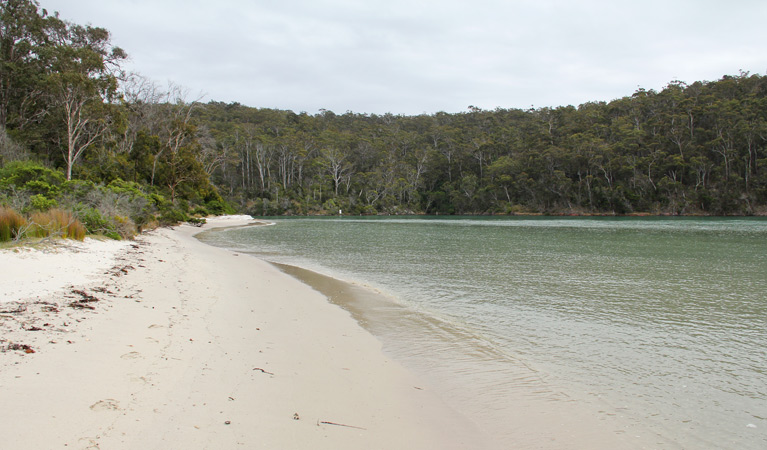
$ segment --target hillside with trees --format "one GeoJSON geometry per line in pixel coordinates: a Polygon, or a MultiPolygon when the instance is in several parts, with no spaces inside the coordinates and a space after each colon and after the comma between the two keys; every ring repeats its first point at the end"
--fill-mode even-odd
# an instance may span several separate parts
{"type": "Polygon", "coordinates": [[[210,176],[223,193],[240,207],[259,214],[308,214],[343,210],[353,214],[377,213],[478,214],[542,213],[547,214],[764,214],[767,201],[767,97],[767,77],[743,73],[713,82],[672,82],[660,92],[641,90],[618,100],[555,108],[482,110],[475,108],[456,114],[441,113],[415,116],[346,114],[338,115],[326,110],[317,115],[250,108],[236,104],[207,103],[196,110],[195,118],[220,159],[210,176]]]}
{"type": "Polygon", "coordinates": [[[73,213],[92,232],[103,230],[128,237],[135,228],[187,219],[191,216],[239,211],[256,215],[307,214],[446,214],[666,214],[759,215],[767,213],[767,77],[743,72],[714,81],[672,82],[659,91],[641,89],[618,100],[552,108],[483,110],[470,106],[466,112],[426,114],[415,116],[322,112],[316,114],[250,107],[191,98],[183,87],[162,85],[121,68],[127,53],[112,43],[110,33],[102,28],[69,23],[32,0],[2,0],[0,10],[0,205],[25,214],[59,207],[73,213]]]}

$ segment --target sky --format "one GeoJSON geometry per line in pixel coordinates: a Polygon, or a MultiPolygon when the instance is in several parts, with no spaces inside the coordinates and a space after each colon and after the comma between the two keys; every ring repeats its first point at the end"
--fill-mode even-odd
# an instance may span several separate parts
{"type": "Polygon", "coordinates": [[[283,109],[313,114],[323,109],[339,113],[397,114],[410,115],[466,111],[470,105],[481,109],[554,107],[617,99],[634,93],[638,88],[660,90],[671,81],[712,81],[744,71],[762,75],[767,74],[767,0],[750,0],[290,0],[39,0],[40,6],[71,22],[107,28],[112,34],[112,44],[125,49],[130,59],[122,66],[164,86],[169,82],[186,87],[192,100],[234,102],[254,107],[283,109]]]}

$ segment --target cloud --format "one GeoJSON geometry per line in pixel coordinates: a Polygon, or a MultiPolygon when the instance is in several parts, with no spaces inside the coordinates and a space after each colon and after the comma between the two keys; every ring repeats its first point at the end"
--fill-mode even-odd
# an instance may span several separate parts
{"type": "Polygon", "coordinates": [[[442,110],[453,112],[464,110],[471,104],[484,108],[575,105],[592,100],[609,100],[630,94],[638,87],[657,89],[676,78],[688,81],[717,79],[742,69],[763,73],[767,68],[767,55],[760,48],[767,35],[760,21],[767,16],[767,6],[758,1],[733,0],[727,3],[699,0],[629,2],[625,1],[501,0],[450,1],[391,0],[377,4],[350,0],[210,1],[150,0],[42,0],[44,6],[78,23],[91,23],[112,30],[113,40],[131,55],[129,67],[160,82],[171,80],[196,92],[207,92],[208,99],[309,112],[320,110],[415,114],[442,110]]]}

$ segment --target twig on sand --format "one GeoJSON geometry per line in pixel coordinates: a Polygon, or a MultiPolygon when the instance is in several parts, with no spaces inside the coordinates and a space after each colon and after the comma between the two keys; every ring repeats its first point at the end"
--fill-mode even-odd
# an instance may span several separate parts
{"type": "Polygon", "coordinates": [[[256,368],[252,369],[255,371],[259,371],[265,374],[274,375],[274,373],[269,372],[261,368],[256,368]]]}
{"type": "Polygon", "coordinates": [[[84,291],[84,290],[73,289],[70,291],[74,294],[80,295],[82,298],[76,302],[81,303],[96,302],[100,301],[98,298],[84,291]]]}
{"type": "Polygon", "coordinates": [[[0,310],[0,314],[17,314],[25,312],[27,308],[26,305],[22,304],[16,304],[18,305],[14,308],[4,309],[0,310]]]}
{"type": "Polygon", "coordinates": [[[344,427],[357,429],[362,430],[366,430],[366,428],[350,425],[332,422],[326,421],[318,421],[318,425],[323,424],[331,425],[344,427]]]}
{"type": "Polygon", "coordinates": [[[95,310],[95,307],[89,305],[78,301],[79,302],[73,302],[68,305],[72,308],[81,309],[95,310]]]}

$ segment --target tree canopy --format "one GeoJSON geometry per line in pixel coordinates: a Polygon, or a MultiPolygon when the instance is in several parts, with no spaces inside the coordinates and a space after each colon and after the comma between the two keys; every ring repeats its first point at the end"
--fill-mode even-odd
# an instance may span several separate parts
{"type": "Polygon", "coordinates": [[[212,102],[197,109],[196,120],[206,124],[215,138],[224,160],[211,174],[215,182],[226,189],[230,197],[252,212],[267,214],[333,212],[339,209],[355,213],[504,214],[513,213],[618,214],[641,213],[668,214],[764,214],[767,200],[767,153],[767,77],[743,73],[711,82],[671,82],[661,92],[641,90],[614,101],[553,108],[481,110],[475,107],[457,114],[440,113],[416,116],[337,114],[328,111],[313,115],[212,102]]]}
{"type": "Polygon", "coordinates": [[[61,170],[66,178],[84,180],[105,186],[117,181],[135,183],[146,195],[162,195],[172,207],[189,212],[197,206],[213,212],[225,210],[227,202],[240,211],[258,215],[301,214],[441,214],[505,214],[528,213],[559,214],[767,214],[767,77],[756,74],[727,75],[716,81],[671,82],[660,91],[642,89],[613,101],[552,108],[484,110],[470,106],[465,112],[417,115],[337,113],[324,110],[314,114],[215,102],[201,103],[177,85],[163,87],[137,74],[125,74],[121,67],[126,52],[111,43],[111,34],[103,28],[73,24],[45,11],[35,0],[1,0],[0,15],[0,164],[30,159],[46,167],[61,170]]]}

